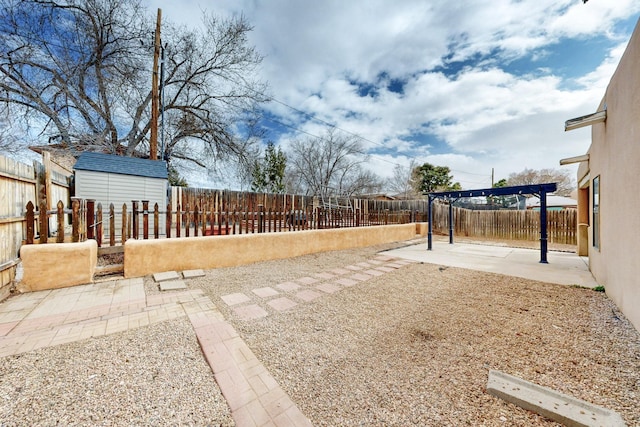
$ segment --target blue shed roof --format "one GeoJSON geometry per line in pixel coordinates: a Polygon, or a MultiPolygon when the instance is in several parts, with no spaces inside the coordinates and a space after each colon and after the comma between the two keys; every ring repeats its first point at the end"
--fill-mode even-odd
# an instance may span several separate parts
{"type": "Polygon", "coordinates": [[[81,170],[137,176],[166,179],[168,175],[167,170],[167,165],[165,161],[152,160],[98,153],[90,152],[83,152],[75,163],[74,170],[81,170]]]}

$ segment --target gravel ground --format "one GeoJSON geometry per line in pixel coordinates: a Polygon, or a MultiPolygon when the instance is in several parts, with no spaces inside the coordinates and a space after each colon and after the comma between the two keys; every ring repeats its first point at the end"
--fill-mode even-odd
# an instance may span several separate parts
{"type": "Polygon", "coordinates": [[[203,358],[191,324],[186,317],[126,332],[38,350],[0,359],[0,426],[131,426],[205,425],[234,426],[225,398],[221,394],[209,366],[203,358]]]}
{"type": "MultiPolygon", "coordinates": [[[[315,425],[424,426],[492,425],[543,426],[556,424],[485,393],[488,369],[496,369],[620,412],[629,426],[640,426],[640,335],[604,294],[595,291],[429,264],[414,264],[279,313],[250,291],[374,258],[377,252],[399,246],[385,245],[207,271],[206,277],[190,280],[189,288],[202,288],[235,327],[277,381],[315,425]],[[236,292],[244,293],[269,312],[269,316],[254,321],[240,321],[219,297],[236,292]]],[[[185,318],[132,331],[0,359],[0,425],[160,425],[233,425],[229,412],[210,371],[200,354],[193,330],[185,318]]],[[[147,277],[146,289],[154,289],[147,277]]]]}
{"type": "Polygon", "coordinates": [[[603,293],[493,274],[426,264],[415,264],[281,313],[271,310],[269,316],[259,320],[241,321],[220,301],[220,296],[240,291],[261,303],[251,290],[370,259],[379,251],[394,245],[369,248],[314,255],[235,268],[210,271],[207,276],[191,284],[202,288],[232,322],[259,358],[315,425],[365,425],[370,426],[551,425],[555,423],[489,395],[485,391],[489,369],[496,369],[617,411],[623,416],[629,426],[640,425],[640,335],[603,293]]]}

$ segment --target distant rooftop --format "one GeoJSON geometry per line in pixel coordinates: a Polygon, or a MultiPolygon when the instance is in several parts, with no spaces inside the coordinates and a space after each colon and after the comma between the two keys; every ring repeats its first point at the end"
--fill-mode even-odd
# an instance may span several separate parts
{"type": "Polygon", "coordinates": [[[74,170],[82,170],[145,177],[167,179],[167,165],[165,161],[143,159],[137,158],[90,152],[83,152],[75,163],[74,170]]]}

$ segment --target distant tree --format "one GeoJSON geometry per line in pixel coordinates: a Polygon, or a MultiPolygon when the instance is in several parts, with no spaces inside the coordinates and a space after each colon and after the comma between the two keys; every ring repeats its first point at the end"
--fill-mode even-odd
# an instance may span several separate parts
{"type": "Polygon", "coordinates": [[[364,170],[363,165],[368,158],[359,138],[354,136],[341,134],[335,129],[330,129],[320,137],[309,137],[293,141],[287,153],[290,169],[287,175],[287,183],[291,192],[318,196],[324,199],[333,196],[349,196],[360,194],[379,192],[382,187],[382,180],[372,172],[364,170]]]}
{"type": "Polygon", "coordinates": [[[449,167],[443,166],[435,166],[429,163],[424,163],[424,164],[415,168],[413,172],[416,191],[422,194],[441,191],[456,190],[460,190],[461,186],[459,182],[452,183],[453,177],[449,167]]]}
{"type": "MultiPolygon", "coordinates": [[[[487,204],[497,206],[504,208],[508,207],[509,203],[511,202],[511,198],[504,196],[487,196],[487,204]]],[[[507,179],[502,179],[497,182],[493,184],[492,188],[503,188],[508,186],[507,179]]]]}
{"type": "Polygon", "coordinates": [[[168,171],[168,179],[169,185],[177,187],[188,187],[188,182],[182,177],[180,175],[176,168],[170,165],[169,164],[168,171]]]}
{"type": "Polygon", "coordinates": [[[569,196],[571,192],[575,189],[575,184],[570,172],[565,170],[551,169],[532,170],[528,168],[518,173],[513,173],[509,175],[507,182],[509,186],[528,185],[546,183],[557,183],[557,190],[555,194],[563,196],[569,196]]]}
{"type": "Polygon", "coordinates": [[[264,192],[280,194],[285,192],[285,174],[287,159],[286,155],[281,150],[279,146],[276,150],[273,142],[269,141],[262,161],[255,159],[252,171],[252,177],[251,190],[257,192],[264,192]]]}
{"type": "Polygon", "coordinates": [[[360,168],[359,172],[345,176],[343,180],[340,194],[346,195],[350,197],[353,196],[375,194],[381,192],[384,185],[384,182],[378,175],[371,171],[360,168]]]}
{"type": "Polygon", "coordinates": [[[421,194],[417,192],[414,183],[414,170],[417,166],[415,160],[412,160],[408,166],[398,165],[395,166],[393,172],[393,176],[386,181],[385,186],[393,195],[405,199],[413,199],[420,198],[421,194]]]}

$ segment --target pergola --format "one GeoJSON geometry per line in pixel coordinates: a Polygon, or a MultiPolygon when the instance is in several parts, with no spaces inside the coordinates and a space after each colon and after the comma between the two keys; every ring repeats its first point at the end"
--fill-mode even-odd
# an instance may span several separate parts
{"type": "Polygon", "coordinates": [[[474,197],[503,196],[509,195],[530,194],[540,197],[540,263],[548,263],[547,258],[547,204],[546,198],[547,194],[556,191],[557,187],[557,183],[545,183],[543,184],[526,185],[473,190],[455,191],[428,193],[428,250],[432,250],[432,204],[435,199],[441,199],[449,202],[449,243],[453,245],[453,206],[455,202],[462,198],[474,197]]]}

